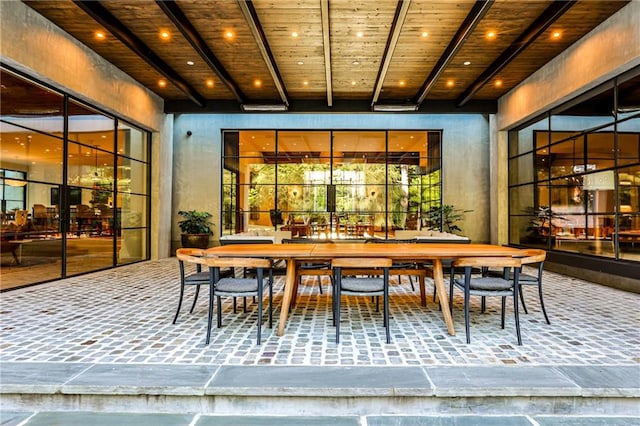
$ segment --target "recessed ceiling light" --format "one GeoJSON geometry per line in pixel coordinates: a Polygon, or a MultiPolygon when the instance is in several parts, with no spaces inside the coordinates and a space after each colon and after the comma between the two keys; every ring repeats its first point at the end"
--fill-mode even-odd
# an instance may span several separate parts
{"type": "Polygon", "coordinates": [[[486,38],[490,40],[491,40],[495,39],[497,35],[495,31],[488,31],[486,34],[486,38]]]}
{"type": "Polygon", "coordinates": [[[552,37],[553,39],[557,39],[561,38],[562,33],[559,31],[553,31],[552,33],[552,37]]]}
{"type": "Polygon", "coordinates": [[[359,38],[363,37],[363,33],[362,31],[358,31],[356,34],[357,37],[359,38]]]}
{"type": "Polygon", "coordinates": [[[355,86],[356,85],[356,81],[351,81],[351,85],[355,86]]]}
{"type": "Polygon", "coordinates": [[[466,66],[471,65],[471,61],[466,61],[462,63],[466,66]]]}
{"type": "Polygon", "coordinates": [[[399,81],[399,85],[401,86],[405,86],[406,82],[404,80],[400,80],[402,81],[399,81]]]}
{"type": "Polygon", "coordinates": [[[97,31],[93,34],[95,34],[95,38],[99,40],[104,40],[106,38],[106,34],[102,31],[97,31]]]}
{"type": "Polygon", "coordinates": [[[210,88],[214,87],[214,81],[210,79],[206,81],[206,86],[210,88]]]}
{"type": "Polygon", "coordinates": [[[162,88],[166,87],[167,85],[167,81],[162,79],[158,81],[158,86],[162,88]]]}
{"type": "Polygon", "coordinates": [[[298,37],[298,33],[295,31],[293,31],[291,35],[292,35],[293,39],[294,38],[298,37]]]}
{"type": "Polygon", "coordinates": [[[495,80],[494,85],[497,87],[501,87],[503,83],[503,81],[498,79],[499,80],[495,80]]]}
{"type": "Polygon", "coordinates": [[[187,65],[193,66],[194,64],[194,62],[192,61],[187,61],[187,65]]]}
{"type": "Polygon", "coordinates": [[[351,63],[354,65],[358,65],[361,63],[357,60],[355,60],[351,63]]]}
{"type": "Polygon", "coordinates": [[[229,30],[225,31],[225,35],[224,33],[225,38],[229,39],[233,39],[234,35],[233,31],[229,30]]]}
{"type": "Polygon", "coordinates": [[[300,65],[304,65],[304,62],[302,61],[298,61],[297,64],[300,65]]]}
{"type": "Polygon", "coordinates": [[[163,40],[169,40],[170,38],[170,34],[169,32],[165,30],[161,30],[159,34],[159,37],[163,40]]]}
{"type": "Polygon", "coordinates": [[[308,86],[309,82],[307,81],[303,81],[303,85],[308,86]]]}
{"type": "Polygon", "coordinates": [[[257,87],[261,87],[262,85],[262,81],[258,79],[254,81],[254,86],[257,87]]]}
{"type": "Polygon", "coordinates": [[[454,80],[448,80],[446,83],[447,87],[453,87],[455,83],[454,80]]]}
{"type": "Polygon", "coordinates": [[[427,38],[429,34],[427,34],[429,33],[425,31],[421,33],[421,37],[423,38],[427,38]]]}

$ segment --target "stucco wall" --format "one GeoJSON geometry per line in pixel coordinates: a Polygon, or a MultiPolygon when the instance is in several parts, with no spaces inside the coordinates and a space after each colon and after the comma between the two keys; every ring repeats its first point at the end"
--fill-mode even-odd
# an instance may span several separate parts
{"type": "MultiPolygon", "coordinates": [[[[359,114],[186,114],[176,116],[174,126],[174,167],[173,234],[174,246],[179,239],[177,210],[186,209],[208,210],[214,214],[216,227],[220,227],[220,216],[221,130],[266,129],[350,129],[420,129],[443,130],[443,163],[444,203],[473,211],[467,214],[461,226],[463,233],[476,242],[489,242],[489,126],[488,117],[483,115],[359,114]],[[187,137],[187,131],[191,131],[192,135],[187,137]]],[[[217,229],[215,238],[220,237],[217,229]]]]}
{"type": "Polygon", "coordinates": [[[0,59],[3,63],[64,91],[76,97],[144,128],[154,131],[152,145],[153,164],[164,168],[161,175],[152,168],[152,258],[165,257],[170,254],[171,167],[172,143],[171,139],[172,117],[163,113],[163,100],[117,68],[20,1],[2,1],[0,5],[0,59]]]}

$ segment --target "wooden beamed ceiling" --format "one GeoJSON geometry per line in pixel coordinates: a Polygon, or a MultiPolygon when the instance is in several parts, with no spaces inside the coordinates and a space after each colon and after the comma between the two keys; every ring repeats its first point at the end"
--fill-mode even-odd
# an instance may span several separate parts
{"type": "Polygon", "coordinates": [[[385,106],[401,106],[420,111],[495,111],[496,100],[629,2],[596,0],[556,1],[548,0],[520,2],[508,0],[466,1],[440,0],[178,0],[112,0],[106,1],[38,0],[24,2],[164,99],[166,112],[247,111],[253,107],[276,105],[291,111],[368,111],[385,106]],[[101,40],[95,36],[99,30],[105,34],[101,40]]]}

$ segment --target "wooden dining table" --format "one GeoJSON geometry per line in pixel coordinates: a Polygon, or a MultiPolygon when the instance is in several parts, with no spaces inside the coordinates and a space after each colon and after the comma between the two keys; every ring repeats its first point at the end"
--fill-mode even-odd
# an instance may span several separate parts
{"type": "Polygon", "coordinates": [[[444,283],[442,260],[469,257],[516,256],[522,252],[518,249],[504,246],[485,244],[460,244],[434,243],[422,244],[408,243],[368,244],[360,242],[340,243],[325,244],[235,244],[213,247],[206,250],[206,255],[225,257],[260,257],[287,260],[287,265],[284,292],[277,333],[281,337],[284,333],[288,317],[289,309],[294,293],[297,261],[322,260],[329,260],[341,257],[383,257],[404,261],[431,262],[433,268],[432,275],[439,299],[444,321],[450,335],[455,335],[455,330],[449,306],[448,293],[444,283]]]}

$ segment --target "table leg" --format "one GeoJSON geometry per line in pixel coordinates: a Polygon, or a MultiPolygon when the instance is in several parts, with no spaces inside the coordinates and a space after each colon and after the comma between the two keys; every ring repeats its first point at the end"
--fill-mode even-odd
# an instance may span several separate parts
{"type": "Polygon", "coordinates": [[[295,259],[287,259],[287,266],[284,290],[283,300],[281,308],[280,316],[277,333],[278,336],[283,336],[288,316],[289,308],[292,298],[295,286],[296,268],[296,263],[295,259]]]}
{"type": "Polygon", "coordinates": [[[445,323],[446,323],[448,331],[451,336],[455,335],[455,330],[449,306],[448,293],[444,284],[443,272],[441,259],[433,259],[433,278],[439,300],[445,323]]]}

